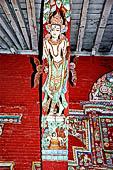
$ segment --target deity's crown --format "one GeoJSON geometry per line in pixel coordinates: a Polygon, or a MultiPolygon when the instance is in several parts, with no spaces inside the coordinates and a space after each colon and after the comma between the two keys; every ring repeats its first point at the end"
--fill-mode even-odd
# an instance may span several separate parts
{"type": "Polygon", "coordinates": [[[56,15],[52,16],[51,21],[50,19],[51,24],[56,24],[62,26],[63,24],[63,20],[59,13],[57,11],[56,15]]]}

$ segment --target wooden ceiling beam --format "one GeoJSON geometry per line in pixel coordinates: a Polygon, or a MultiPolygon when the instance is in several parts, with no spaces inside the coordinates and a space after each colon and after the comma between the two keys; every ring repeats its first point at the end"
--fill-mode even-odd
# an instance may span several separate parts
{"type": "Polygon", "coordinates": [[[0,35],[0,49],[1,47],[3,51],[3,49],[8,49],[9,51],[9,46],[7,44],[2,38],[0,35]]]}
{"type": "Polygon", "coordinates": [[[36,20],[35,5],[35,1],[33,0],[26,0],[27,10],[29,24],[31,36],[32,48],[32,50],[38,50],[38,38],[37,27],[36,20]]]}
{"type": "Polygon", "coordinates": [[[22,49],[26,49],[26,44],[24,39],[19,28],[18,27],[10,11],[8,5],[5,0],[0,0],[0,4],[3,9],[3,10],[8,18],[9,22],[11,25],[20,43],[22,49]]]}
{"type": "Polygon", "coordinates": [[[26,43],[28,47],[29,50],[30,48],[30,43],[28,34],[24,19],[22,15],[22,13],[21,8],[20,8],[18,3],[17,0],[11,0],[14,10],[18,20],[21,30],[25,39],[26,43]]]}
{"type": "Polygon", "coordinates": [[[79,30],[77,41],[77,44],[76,51],[80,52],[82,48],[83,42],[83,40],[85,29],[87,17],[87,12],[88,8],[89,0],[84,0],[82,9],[81,18],[79,30]]]}
{"type": "Polygon", "coordinates": [[[110,50],[110,52],[113,52],[113,42],[110,50]]]}
{"type": "MultiPolygon", "coordinates": [[[[40,53],[38,51],[28,50],[16,50],[16,52],[14,53],[19,54],[26,55],[27,57],[33,55],[37,55],[40,53]]],[[[83,51],[79,52],[73,51],[73,53],[72,51],[70,55],[73,56],[85,56],[83,57],[88,56],[92,56],[92,52],[83,51]]],[[[98,52],[94,55],[96,56],[111,57],[113,57],[113,52],[109,53],[111,52],[98,52]]],[[[11,54],[12,53],[11,50],[7,50],[1,49],[0,52],[0,54],[3,53],[11,54]]]]}
{"type": "Polygon", "coordinates": [[[1,15],[0,16],[0,23],[5,31],[6,29],[7,31],[7,33],[17,48],[17,49],[21,49],[21,47],[18,42],[15,36],[15,34],[13,34],[13,32],[7,22],[6,20],[5,22],[5,18],[1,15]]]}
{"type": "Polygon", "coordinates": [[[9,37],[5,31],[5,29],[4,31],[2,27],[0,23],[0,35],[3,40],[7,43],[9,47],[14,47],[14,45],[9,37]]]}
{"type": "Polygon", "coordinates": [[[110,14],[111,9],[113,4],[113,0],[105,0],[105,2],[101,17],[100,22],[98,27],[96,36],[94,44],[93,49],[95,49],[96,53],[98,51],[101,43],[102,38],[104,33],[108,18],[110,14]]]}

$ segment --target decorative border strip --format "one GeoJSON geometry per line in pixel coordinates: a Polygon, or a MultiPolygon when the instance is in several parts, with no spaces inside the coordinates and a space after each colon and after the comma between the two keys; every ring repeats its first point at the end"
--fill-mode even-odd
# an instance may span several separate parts
{"type": "Polygon", "coordinates": [[[37,161],[33,161],[35,162],[32,162],[32,170],[41,170],[41,162],[37,161]]]}
{"type": "Polygon", "coordinates": [[[88,129],[87,133],[87,137],[89,133],[89,138],[86,140],[88,141],[87,148],[85,149],[81,147],[82,148],[77,148],[73,146],[73,149],[74,161],[70,160],[68,160],[68,166],[78,166],[78,158],[77,157],[78,153],[88,153],[86,154],[91,153],[91,140],[90,127],[90,123],[88,119],[87,129],[88,129]]]}
{"type": "Polygon", "coordinates": [[[84,110],[79,110],[69,109],[69,115],[83,115],[84,114],[84,110]]]}
{"type": "Polygon", "coordinates": [[[69,115],[83,115],[88,113],[86,112],[95,111],[102,112],[102,114],[113,114],[113,105],[108,105],[110,106],[102,104],[98,105],[100,104],[94,102],[94,104],[87,104],[83,105],[83,109],[85,110],[76,110],[72,109],[72,111],[70,108],[69,113],[69,115]]]}
{"type": "Polygon", "coordinates": [[[46,155],[50,154],[48,155],[53,155],[53,154],[58,156],[59,155],[68,155],[68,150],[42,150],[42,154],[46,155]]]}
{"type": "Polygon", "coordinates": [[[108,109],[106,110],[110,109],[113,110],[113,106],[100,105],[96,104],[88,104],[83,106],[84,108],[88,107],[92,108],[91,107],[95,108],[94,107],[98,108],[99,107],[104,109],[108,109]]]}
{"type": "Polygon", "coordinates": [[[3,127],[5,123],[9,123],[18,124],[16,123],[20,124],[21,123],[22,113],[0,113],[0,137],[2,135],[3,127]]]}
{"type": "Polygon", "coordinates": [[[68,156],[62,156],[60,155],[61,156],[56,155],[58,156],[48,155],[42,155],[42,160],[53,161],[68,161],[68,156]]]}
{"type": "Polygon", "coordinates": [[[94,111],[101,112],[103,114],[113,114],[113,106],[111,110],[111,107],[110,110],[102,108],[97,108],[100,106],[96,107],[92,107],[92,109],[90,105],[90,108],[88,105],[88,108],[85,108],[85,114],[87,114],[87,112],[94,111]]]}
{"type": "Polygon", "coordinates": [[[84,101],[80,102],[81,107],[83,105],[89,105],[87,104],[94,105],[104,105],[108,106],[113,105],[113,100],[102,100],[98,101],[100,100],[95,101],[91,100],[93,101],[89,100],[91,101],[84,101]]]}
{"type": "Polygon", "coordinates": [[[0,122],[3,123],[21,123],[22,113],[0,113],[0,122]]]}
{"type": "Polygon", "coordinates": [[[101,118],[106,119],[104,118],[109,118],[107,119],[112,118],[113,120],[113,116],[106,116],[102,117],[104,116],[99,116],[100,129],[101,137],[102,145],[102,149],[106,152],[113,153],[113,150],[107,150],[104,148],[103,137],[102,129],[101,118]]]}
{"type": "Polygon", "coordinates": [[[108,166],[104,167],[94,166],[90,166],[89,165],[88,170],[92,169],[90,170],[113,170],[113,168],[107,167],[108,166]]]}
{"type": "Polygon", "coordinates": [[[11,169],[9,170],[14,170],[14,166],[15,164],[12,160],[11,162],[5,161],[0,161],[0,167],[9,167],[11,169]]]}

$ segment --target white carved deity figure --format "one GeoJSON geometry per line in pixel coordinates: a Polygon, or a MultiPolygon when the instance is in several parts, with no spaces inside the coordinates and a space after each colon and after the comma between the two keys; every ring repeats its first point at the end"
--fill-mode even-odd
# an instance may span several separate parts
{"type": "Polygon", "coordinates": [[[68,68],[69,48],[69,43],[64,34],[64,33],[67,29],[66,30],[65,20],[61,14],[60,12],[57,12],[51,16],[50,19],[49,23],[47,26],[47,28],[49,32],[46,36],[43,42],[43,60],[47,60],[47,65],[45,68],[45,72],[47,73],[47,77],[42,89],[45,94],[44,99],[42,105],[43,109],[49,113],[49,115],[51,115],[55,114],[56,107],[58,111],[57,115],[61,115],[63,112],[64,108],[67,108],[68,106],[65,95],[67,91],[68,68]]]}

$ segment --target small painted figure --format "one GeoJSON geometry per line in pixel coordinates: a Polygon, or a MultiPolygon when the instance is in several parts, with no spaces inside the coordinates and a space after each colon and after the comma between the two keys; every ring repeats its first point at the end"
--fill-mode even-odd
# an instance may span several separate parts
{"type": "Polygon", "coordinates": [[[61,12],[59,12],[61,11],[53,13],[53,14],[50,18],[49,24],[47,25],[47,29],[49,33],[46,36],[43,42],[43,61],[46,60],[47,65],[45,68],[45,73],[47,73],[47,78],[43,86],[43,89],[42,89],[45,94],[44,99],[42,105],[43,109],[47,112],[49,111],[49,115],[53,115],[56,107],[57,106],[59,111],[58,111],[57,115],[61,115],[64,109],[68,107],[68,104],[66,100],[65,95],[67,91],[68,68],[68,60],[70,53],[69,54],[70,49],[69,47],[69,43],[64,34],[67,30],[67,28],[65,24],[65,20],[61,12]]]}
{"type": "Polygon", "coordinates": [[[56,133],[54,132],[53,131],[50,142],[50,146],[49,149],[52,150],[58,150],[59,148],[59,141],[56,133]]]}

